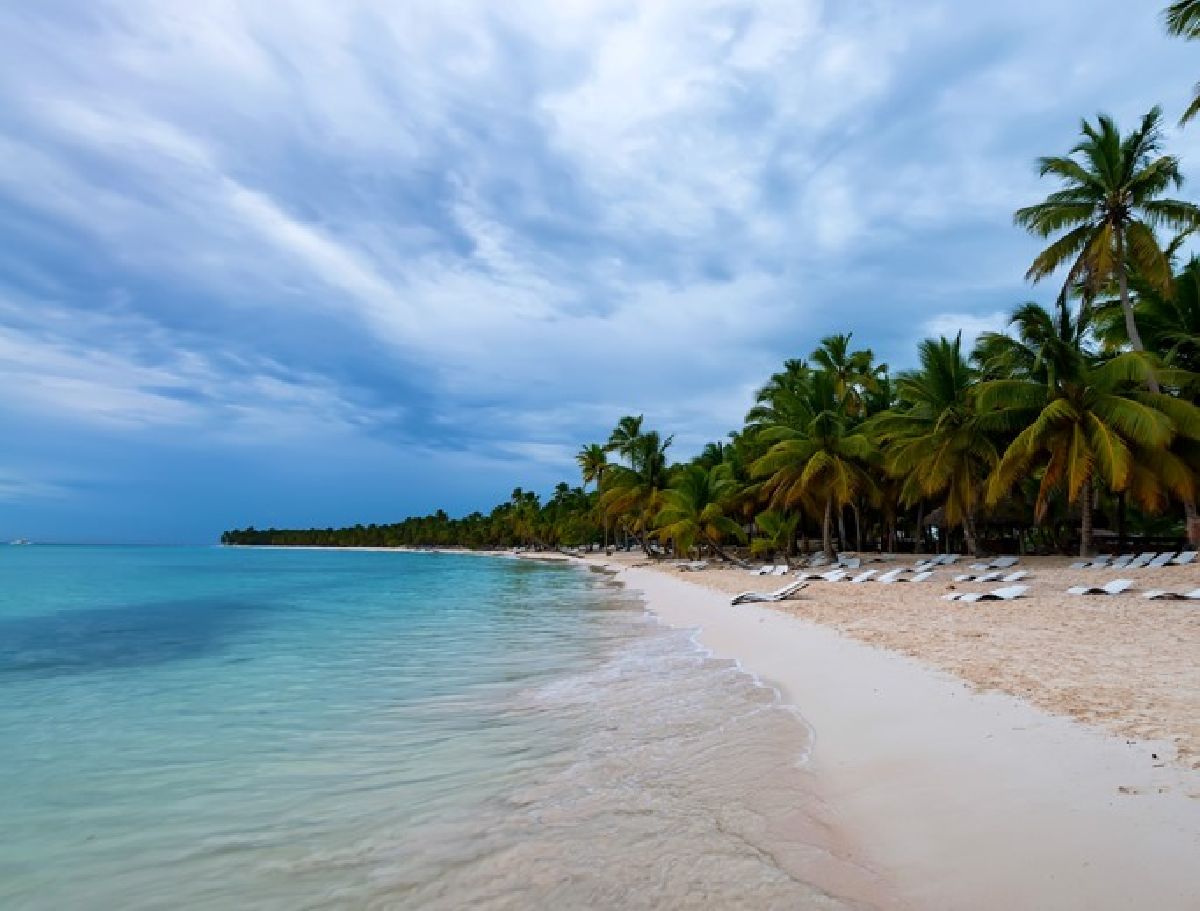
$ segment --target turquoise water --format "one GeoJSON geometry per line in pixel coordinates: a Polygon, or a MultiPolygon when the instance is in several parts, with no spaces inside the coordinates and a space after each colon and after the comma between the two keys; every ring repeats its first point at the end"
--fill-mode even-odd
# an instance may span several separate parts
{"type": "Polygon", "coordinates": [[[773,696],[730,665],[705,658],[685,634],[655,627],[632,597],[583,568],[458,555],[274,550],[0,547],[0,814],[7,835],[0,859],[0,907],[37,909],[559,907],[699,907],[744,876],[755,882],[750,907],[844,907],[760,847],[778,834],[769,804],[754,806],[763,776],[774,775],[784,789],[807,736],[773,696]],[[698,851],[726,858],[711,872],[687,861],[698,851]]]}

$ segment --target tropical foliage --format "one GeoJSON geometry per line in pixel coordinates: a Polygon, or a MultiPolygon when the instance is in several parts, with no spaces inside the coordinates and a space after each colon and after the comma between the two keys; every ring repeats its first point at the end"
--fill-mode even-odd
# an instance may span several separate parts
{"type": "MultiPolygon", "coordinates": [[[[1179,255],[1200,223],[1200,207],[1172,195],[1184,184],[1178,159],[1164,152],[1160,110],[1156,106],[1127,134],[1105,114],[1082,123],[1080,140],[1067,154],[1039,158],[1038,171],[1057,184],[1042,201],[1016,211],[1015,223],[1049,242],[1027,270],[1034,283],[1057,275],[1063,282],[1050,307],[1028,302],[1015,308],[1006,331],[981,334],[968,354],[961,337],[924,339],[918,346],[916,368],[893,374],[848,332],[827,335],[806,357],[790,357],[757,391],[741,427],[684,462],[671,462],[673,438],[646,426],[644,415],[622,416],[605,441],[585,444],[576,455],[581,487],[560,482],[547,499],[520,487],[488,513],[452,518],[442,511],[392,524],[304,530],[248,529],[225,532],[223,542],[245,544],[525,546],[534,548],[609,545],[640,549],[648,556],[703,554],[730,560],[744,544],[752,554],[788,560],[819,530],[822,550],[947,548],[1092,550],[1099,535],[1143,530],[1177,541],[1200,539],[1196,510],[1200,462],[1200,262],[1179,255]]],[[[1168,31],[1188,39],[1200,39],[1200,0],[1180,0],[1164,11],[1168,31]]],[[[1183,119],[1200,112],[1200,89],[1183,119]]]]}

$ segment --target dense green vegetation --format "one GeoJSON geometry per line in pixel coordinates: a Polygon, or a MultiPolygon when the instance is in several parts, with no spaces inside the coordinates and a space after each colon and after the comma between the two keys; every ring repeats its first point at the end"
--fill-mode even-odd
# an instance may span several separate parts
{"type": "MultiPolygon", "coordinates": [[[[746,545],[753,554],[787,556],[819,539],[823,550],[877,548],[888,550],[958,545],[968,550],[1027,548],[1093,552],[1098,528],[1116,532],[1111,545],[1123,547],[1128,533],[1197,540],[1196,502],[1200,462],[1200,259],[1178,262],[1185,237],[1200,227],[1200,207],[1166,195],[1184,182],[1176,157],[1162,153],[1161,112],[1155,107],[1127,135],[1106,115],[1082,124],[1080,142],[1067,154],[1039,159],[1040,174],[1059,183],[1043,200],[1017,211],[1015,223],[1050,241],[1027,271],[1034,282],[1065,271],[1065,282],[1052,304],[1026,303],[1016,308],[1006,332],[983,334],[967,354],[959,337],[928,339],[920,344],[916,368],[893,375],[848,333],[822,339],[807,359],[790,359],[760,388],[742,426],[686,462],[670,462],[671,437],[645,427],[642,415],[621,417],[607,441],[584,444],[577,457],[583,487],[559,484],[547,501],[521,488],[489,512],[453,519],[442,512],[389,525],[331,529],[226,531],[223,543],[353,546],[555,547],[617,543],[653,554],[707,552],[722,557],[746,545]]],[[[1200,1],[1176,2],[1165,12],[1169,31],[1189,39],[1200,38],[1200,1]]],[[[1200,110],[1199,88],[1184,122],[1200,110]]]]}

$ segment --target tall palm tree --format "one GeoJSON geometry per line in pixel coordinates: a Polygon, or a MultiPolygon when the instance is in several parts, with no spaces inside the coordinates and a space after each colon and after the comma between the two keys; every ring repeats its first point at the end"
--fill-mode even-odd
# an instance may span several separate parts
{"type": "Polygon", "coordinates": [[[656,529],[661,538],[672,540],[679,551],[688,552],[698,543],[710,546],[723,559],[730,560],[722,548],[723,540],[730,538],[744,541],[745,535],[739,524],[725,513],[738,489],[737,485],[723,466],[719,465],[709,468],[692,463],[681,470],[661,497],[661,508],[656,517],[656,529]]]}
{"type": "MultiPolygon", "coordinates": [[[[1168,33],[1190,40],[1200,39],[1200,0],[1176,0],[1164,12],[1168,33]]],[[[1180,120],[1181,125],[1186,123],[1200,112],[1200,83],[1193,89],[1193,98],[1180,120]]]]}
{"type": "Polygon", "coordinates": [[[876,456],[875,447],[863,433],[851,429],[844,398],[838,395],[836,378],[822,371],[812,376],[808,414],[795,416],[790,423],[782,423],[763,428],[760,434],[763,440],[771,444],[767,452],[752,464],[752,474],[767,479],[763,489],[773,508],[788,509],[800,506],[822,515],[823,548],[827,556],[834,557],[832,533],[834,510],[847,506],[860,494],[874,489],[866,467],[876,456]]]}
{"type": "Polygon", "coordinates": [[[1062,298],[1072,289],[1082,286],[1087,294],[1095,294],[1111,281],[1117,283],[1130,342],[1136,352],[1144,350],[1129,295],[1129,273],[1134,270],[1150,283],[1165,290],[1171,283],[1170,264],[1153,231],[1159,227],[1182,231],[1200,228],[1200,208],[1190,202],[1162,197],[1169,188],[1182,186],[1183,179],[1176,157],[1161,154],[1161,110],[1156,106],[1143,118],[1138,128],[1123,138],[1113,119],[1101,114],[1095,124],[1082,122],[1082,138],[1068,155],[1039,158],[1039,174],[1058,178],[1063,186],[1039,203],[1016,211],[1015,223],[1042,237],[1060,236],[1036,257],[1026,276],[1036,282],[1069,264],[1062,298]]]}
{"type": "Polygon", "coordinates": [[[598,487],[602,481],[605,473],[609,466],[606,448],[599,444],[594,443],[583,446],[576,455],[576,460],[580,468],[582,480],[585,486],[589,483],[595,483],[598,487]]]}
{"type": "Polygon", "coordinates": [[[642,434],[643,415],[627,415],[620,418],[612,433],[605,447],[607,451],[614,452],[623,457],[629,458],[634,443],[642,434]]]}
{"type": "Polygon", "coordinates": [[[1167,448],[1178,433],[1200,438],[1200,410],[1189,402],[1138,388],[1159,376],[1170,379],[1144,352],[1126,352],[1104,363],[1087,348],[1089,314],[1085,309],[1070,320],[1066,303],[1060,300],[1058,317],[1028,304],[1013,314],[1019,337],[1012,342],[1036,352],[1035,371],[1009,379],[990,380],[979,387],[977,404],[985,427],[1016,433],[991,474],[986,499],[994,505],[1023,479],[1041,471],[1034,518],[1043,519],[1053,494],[1064,489],[1068,503],[1080,503],[1080,555],[1091,554],[1094,485],[1102,483],[1115,493],[1129,492],[1151,510],[1160,506],[1164,490],[1180,497],[1195,497],[1195,478],[1184,463],[1167,448]]]}
{"type": "Polygon", "coordinates": [[[651,554],[648,537],[654,518],[662,506],[662,494],[670,480],[666,452],[672,442],[672,437],[663,439],[657,431],[641,433],[625,445],[629,464],[610,466],[605,490],[601,493],[599,505],[604,515],[617,518],[641,543],[647,554],[651,554]]]}
{"type": "MultiPolygon", "coordinates": [[[[1175,276],[1171,289],[1167,293],[1134,277],[1133,288],[1135,295],[1134,309],[1141,333],[1150,348],[1162,357],[1165,363],[1195,374],[1200,373],[1200,259],[1193,257],[1175,276]]],[[[1096,310],[1097,333],[1112,347],[1117,348],[1128,342],[1118,301],[1101,303],[1096,310]]],[[[1184,391],[1194,396],[1200,390],[1193,387],[1184,391]]]]}
{"type": "Polygon", "coordinates": [[[865,409],[864,394],[878,389],[880,375],[886,372],[886,365],[874,365],[871,349],[855,350],[850,349],[853,332],[824,337],[811,356],[816,367],[832,377],[836,394],[846,402],[847,413],[856,416],[863,414],[865,409]]]}
{"type": "Polygon", "coordinates": [[[970,553],[977,554],[978,542],[975,520],[977,508],[982,499],[984,481],[999,459],[997,448],[979,420],[972,395],[978,377],[961,352],[961,334],[953,339],[926,339],[919,347],[921,369],[903,373],[897,378],[898,408],[874,416],[865,427],[883,448],[887,472],[902,480],[900,498],[909,507],[925,499],[941,499],[949,525],[962,525],[970,553]]]}

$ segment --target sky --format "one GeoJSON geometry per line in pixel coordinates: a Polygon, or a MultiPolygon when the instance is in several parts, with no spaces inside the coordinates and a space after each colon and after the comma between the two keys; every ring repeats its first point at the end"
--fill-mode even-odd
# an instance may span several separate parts
{"type": "Polygon", "coordinates": [[[1106,111],[1128,126],[1158,102],[1166,109],[1168,147],[1200,187],[1200,127],[1174,128],[1200,72],[1200,47],[1164,35],[1155,5],[1116,0],[1014,0],[1001,4],[937,0],[584,0],[480,2],[45,0],[0,6],[0,539],[204,544],[227,528],[389,522],[442,507],[452,514],[488,509],[518,485],[542,491],[579,475],[572,457],[582,443],[604,440],[620,415],[645,413],[646,425],[674,435],[679,458],[739,426],[756,387],[787,358],[807,355],[822,336],[844,330],[894,368],[910,366],[921,337],[1001,328],[1014,305],[1055,292],[1022,279],[1038,243],[1012,226],[1012,211],[1053,189],[1036,175],[1035,157],[1069,151],[1083,117],[1106,111]]]}

